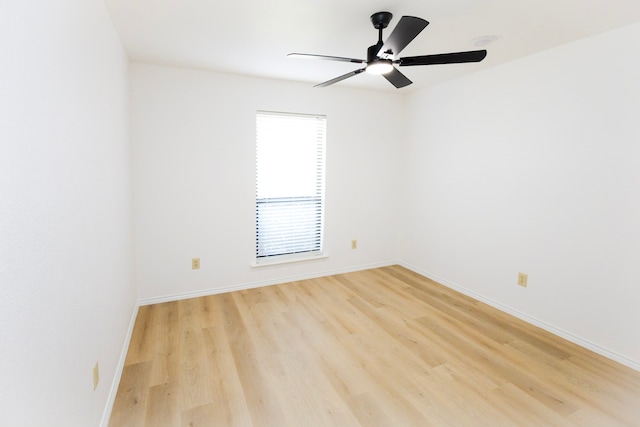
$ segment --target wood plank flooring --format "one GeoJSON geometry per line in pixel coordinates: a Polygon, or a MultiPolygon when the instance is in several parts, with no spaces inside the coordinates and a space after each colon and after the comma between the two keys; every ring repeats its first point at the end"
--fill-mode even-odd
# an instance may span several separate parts
{"type": "Polygon", "coordinates": [[[277,426],[611,426],[640,426],[640,373],[609,360],[398,266],[394,266],[231,293],[140,307],[109,426],[277,426]]]}

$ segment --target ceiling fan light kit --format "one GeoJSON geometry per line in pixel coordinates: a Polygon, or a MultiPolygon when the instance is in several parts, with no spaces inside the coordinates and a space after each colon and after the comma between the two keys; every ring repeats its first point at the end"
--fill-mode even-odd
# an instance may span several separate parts
{"type": "Polygon", "coordinates": [[[371,74],[378,75],[383,75],[388,73],[392,71],[393,69],[392,61],[388,59],[377,59],[372,61],[367,64],[366,71],[371,74]]]}
{"type": "Polygon", "coordinates": [[[311,54],[291,53],[288,57],[316,59],[366,64],[364,68],[358,69],[315,86],[316,87],[326,87],[366,71],[371,74],[381,75],[397,88],[402,88],[413,83],[393,65],[407,66],[479,62],[486,58],[487,50],[482,50],[398,58],[399,53],[430,23],[426,20],[410,16],[403,16],[385,42],[382,39],[383,30],[388,26],[393,16],[390,12],[378,12],[371,15],[371,22],[378,31],[378,42],[367,49],[367,60],[360,59],[311,54]]]}

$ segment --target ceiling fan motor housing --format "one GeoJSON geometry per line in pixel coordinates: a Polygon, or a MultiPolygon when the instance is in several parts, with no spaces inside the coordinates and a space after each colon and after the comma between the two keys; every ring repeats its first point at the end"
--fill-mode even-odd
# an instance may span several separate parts
{"type": "Polygon", "coordinates": [[[383,44],[383,43],[379,42],[375,45],[373,45],[368,48],[367,53],[367,63],[369,63],[377,60],[378,56],[377,55],[383,44]]]}

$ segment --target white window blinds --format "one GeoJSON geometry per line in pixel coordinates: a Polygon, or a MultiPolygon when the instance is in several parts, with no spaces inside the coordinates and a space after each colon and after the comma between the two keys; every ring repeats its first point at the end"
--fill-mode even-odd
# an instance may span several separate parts
{"type": "Polygon", "coordinates": [[[256,131],[256,258],[258,262],[267,260],[271,257],[309,255],[321,254],[322,250],[324,199],[325,143],[326,117],[322,116],[265,112],[257,112],[256,131]]]}

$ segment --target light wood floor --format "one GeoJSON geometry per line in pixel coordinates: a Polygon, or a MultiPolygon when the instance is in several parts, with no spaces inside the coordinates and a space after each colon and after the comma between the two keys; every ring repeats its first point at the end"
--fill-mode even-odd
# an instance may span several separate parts
{"type": "Polygon", "coordinates": [[[150,306],[140,308],[109,426],[394,426],[640,426],[640,373],[604,358],[402,268],[396,266],[150,306]]]}

